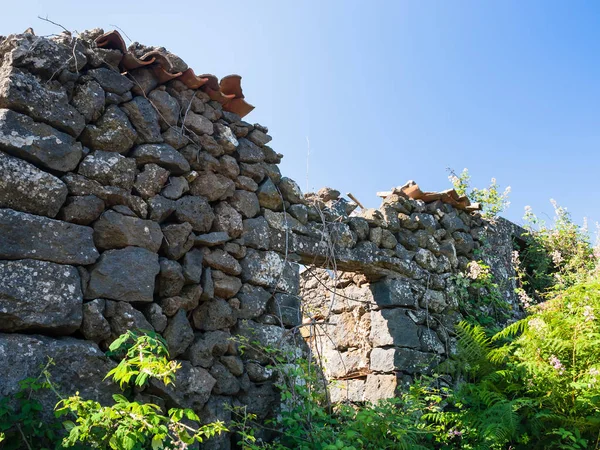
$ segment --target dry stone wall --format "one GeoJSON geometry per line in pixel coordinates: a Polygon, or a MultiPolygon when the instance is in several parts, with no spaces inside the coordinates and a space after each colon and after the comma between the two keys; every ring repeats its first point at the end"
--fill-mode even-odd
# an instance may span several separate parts
{"type": "MultiPolygon", "coordinates": [[[[326,337],[313,325],[319,321],[333,325],[333,344],[326,347],[325,373],[330,379],[349,380],[350,388],[331,391],[336,399],[364,400],[393,395],[397,383],[445,358],[453,344],[452,325],[457,320],[456,305],[448,292],[450,275],[465,267],[492,228],[477,215],[467,214],[439,201],[428,204],[394,194],[384,199],[381,209],[352,213],[357,207],[330,188],[305,197],[294,180],[282,176],[277,166],[283,157],[267,145],[272,140],[264,126],[248,124],[213,100],[205,88],[193,89],[177,79],[166,82],[150,64],[122,74],[118,66],[123,56],[118,49],[97,48],[94,39],[103,33],[95,29],[76,38],[66,35],[46,39],[29,33],[0,38],[0,364],[6,368],[0,381],[0,396],[15,394],[20,379],[34,375],[47,357],[54,358],[51,375],[65,395],[78,391],[91,398],[107,401],[115,389],[101,379],[115,363],[102,353],[113,340],[128,329],[154,330],[165,336],[171,356],[181,361],[175,389],[154,384],[140,396],[160,397],[166,406],[191,407],[207,421],[230,419],[226,405],[244,405],[261,420],[276,409],[278,399],[272,373],[259,353],[238,351],[236,335],[259,341],[264,345],[289,345],[303,349],[300,330],[311,343],[326,337]],[[309,268],[300,276],[300,264],[309,268]]],[[[186,64],[167,51],[133,44],[133,48],[161,52],[179,65],[186,64]]],[[[209,444],[216,448],[230,448],[227,436],[209,444]]],[[[49,395],[41,399],[51,408],[54,399],[49,395]]]]}

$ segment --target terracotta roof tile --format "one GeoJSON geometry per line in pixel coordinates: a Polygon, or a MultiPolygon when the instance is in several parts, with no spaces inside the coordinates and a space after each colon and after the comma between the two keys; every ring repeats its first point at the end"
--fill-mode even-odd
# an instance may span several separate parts
{"type": "Polygon", "coordinates": [[[98,37],[95,41],[97,46],[101,48],[118,50],[124,54],[118,66],[123,73],[145,66],[151,67],[160,83],[165,83],[174,79],[178,79],[191,89],[200,89],[207,93],[211,99],[223,105],[223,109],[243,117],[253,110],[254,106],[246,102],[241,86],[241,75],[228,75],[219,81],[217,77],[211,74],[196,75],[194,71],[190,68],[182,72],[178,72],[173,69],[174,65],[170,59],[168,54],[157,50],[150,51],[138,57],[128,49],[123,39],[118,31],[114,30],[98,37]]]}

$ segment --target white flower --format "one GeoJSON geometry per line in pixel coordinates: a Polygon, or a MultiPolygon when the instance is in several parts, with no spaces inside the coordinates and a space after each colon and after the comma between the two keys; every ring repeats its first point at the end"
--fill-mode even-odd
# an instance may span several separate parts
{"type": "Polygon", "coordinates": [[[594,314],[593,309],[590,305],[586,305],[584,308],[583,316],[586,322],[589,322],[595,320],[595,318],[596,318],[594,314]]]}
{"type": "Polygon", "coordinates": [[[552,259],[555,265],[559,265],[563,260],[562,254],[558,250],[554,250],[551,254],[552,259]]]}

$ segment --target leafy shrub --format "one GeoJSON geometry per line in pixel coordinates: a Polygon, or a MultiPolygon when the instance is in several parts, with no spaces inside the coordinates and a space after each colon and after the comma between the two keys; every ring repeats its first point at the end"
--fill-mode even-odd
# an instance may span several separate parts
{"type": "Polygon", "coordinates": [[[528,245],[521,251],[515,255],[515,260],[521,269],[519,273],[522,289],[536,302],[542,301],[545,293],[551,290],[563,289],[585,280],[596,267],[597,263],[587,230],[575,224],[567,210],[551,200],[555,212],[553,226],[549,226],[535,215],[530,207],[526,207],[524,220],[528,238],[528,245]]]}
{"type": "Polygon", "coordinates": [[[466,195],[471,201],[480,203],[482,216],[491,219],[497,216],[503,211],[509,207],[510,203],[508,199],[511,188],[507,187],[502,193],[495,178],[491,178],[491,183],[489,187],[481,189],[470,187],[470,175],[466,167],[458,176],[453,169],[448,168],[449,174],[448,178],[455,190],[460,195],[466,195]]]}
{"type": "Polygon", "coordinates": [[[124,394],[113,395],[114,405],[104,406],[95,401],[82,399],[79,394],[60,400],[56,406],[56,417],[72,418],[62,423],[67,434],[63,439],[55,423],[47,427],[41,417],[41,405],[30,398],[32,392],[43,388],[55,390],[46,367],[36,380],[28,379],[21,383],[22,389],[16,396],[17,406],[10,408],[11,400],[4,397],[0,402],[0,443],[7,448],[89,448],[125,450],[152,448],[151,450],[185,448],[195,442],[199,442],[227,430],[222,421],[198,426],[199,418],[193,410],[173,408],[165,416],[158,405],[132,401],[133,387],[142,388],[152,379],[158,379],[167,385],[173,383],[179,364],[169,360],[165,340],[154,333],[140,333],[128,331],[112,343],[108,354],[123,357],[119,364],[106,375],[124,390],[124,394]]]}

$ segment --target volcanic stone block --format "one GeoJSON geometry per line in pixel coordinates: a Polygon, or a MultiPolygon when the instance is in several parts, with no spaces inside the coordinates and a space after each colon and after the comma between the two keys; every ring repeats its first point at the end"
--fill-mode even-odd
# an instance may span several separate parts
{"type": "Polygon", "coordinates": [[[0,70],[0,108],[6,108],[29,116],[34,120],[42,122],[76,137],[81,133],[85,126],[84,117],[72,106],[68,102],[68,96],[63,89],[52,90],[41,84],[35,76],[6,64],[0,70]]]}
{"type": "Polygon", "coordinates": [[[90,271],[90,280],[86,294],[86,298],[104,298],[128,302],[152,302],[156,276],[160,270],[157,254],[142,248],[133,247],[117,250],[109,250],[103,253],[98,262],[90,271]]]}
{"type": "Polygon", "coordinates": [[[0,109],[0,150],[17,157],[50,169],[62,172],[74,170],[77,166],[82,156],[82,146],[72,136],[61,132],[43,123],[38,123],[29,117],[7,109],[0,109]]]}
{"type": "Polygon", "coordinates": [[[136,176],[136,163],[134,159],[126,158],[116,152],[97,151],[92,154],[86,156],[79,166],[78,173],[103,185],[107,185],[119,187],[127,190],[131,190],[136,176]]]}
{"type": "Polygon", "coordinates": [[[64,203],[68,192],[67,187],[61,180],[50,174],[42,171],[36,167],[20,159],[12,157],[0,152],[0,207],[6,207],[34,214],[55,217],[64,203]]]}
{"type": "Polygon", "coordinates": [[[371,329],[370,338],[374,347],[393,345],[400,347],[416,348],[420,348],[421,344],[419,338],[418,327],[406,314],[405,310],[399,309],[386,309],[378,311],[371,311],[371,329]]]}
{"type": "Polygon", "coordinates": [[[25,259],[17,261],[0,261],[0,331],[11,332],[19,331],[40,332],[52,334],[70,334],[80,326],[82,319],[82,297],[80,277],[77,270],[73,267],[42,261],[25,259]]]}
{"type": "Polygon", "coordinates": [[[187,160],[174,148],[167,144],[144,144],[136,147],[132,152],[131,157],[135,158],[139,166],[150,163],[154,163],[168,170],[175,175],[180,175],[190,171],[190,166],[187,160]]]}
{"type": "Polygon", "coordinates": [[[104,113],[94,125],[88,125],[82,133],[81,140],[86,146],[94,150],[102,150],[120,153],[126,153],[133,145],[137,138],[137,134],[130,122],[126,114],[116,105],[109,105],[106,109],[104,113]]]}
{"type": "Polygon", "coordinates": [[[299,270],[298,265],[286,261],[277,253],[269,251],[264,253],[249,248],[246,257],[240,261],[242,269],[241,275],[242,281],[269,288],[276,287],[280,290],[292,294],[297,294],[299,289],[299,270]]]}
{"type": "MultiPolygon", "coordinates": [[[[0,397],[10,397],[21,390],[19,383],[26,378],[37,378],[40,374],[40,368],[46,366],[50,357],[54,363],[47,368],[53,385],[63,396],[72,396],[78,391],[82,398],[99,401],[105,404],[112,404],[112,395],[121,392],[116,384],[104,379],[107,372],[116,365],[94,343],[69,337],[63,337],[58,339],[44,336],[10,333],[12,334],[0,334],[0,365],[2,372],[0,379],[0,397]]],[[[40,401],[49,419],[54,419],[53,412],[57,401],[55,393],[48,389],[42,389],[33,393],[32,398],[40,401]]]]}
{"type": "Polygon", "coordinates": [[[371,288],[375,301],[379,307],[399,306],[416,307],[418,306],[419,294],[413,291],[413,284],[406,279],[387,279],[371,284],[371,288]]]}
{"type": "Polygon", "coordinates": [[[132,246],[136,246],[148,249],[156,254],[161,246],[163,238],[163,234],[160,227],[156,222],[123,215],[112,210],[108,210],[102,214],[100,218],[94,225],[94,241],[98,248],[102,250],[121,248],[132,246]]]}
{"type": "Polygon", "coordinates": [[[7,209],[0,209],[0,259],[31,259],[42,260],[64,264],[88,265],[94,263],[99,255],[94,245],[92,236],[93,230],[90,228],[7,209]]]}

